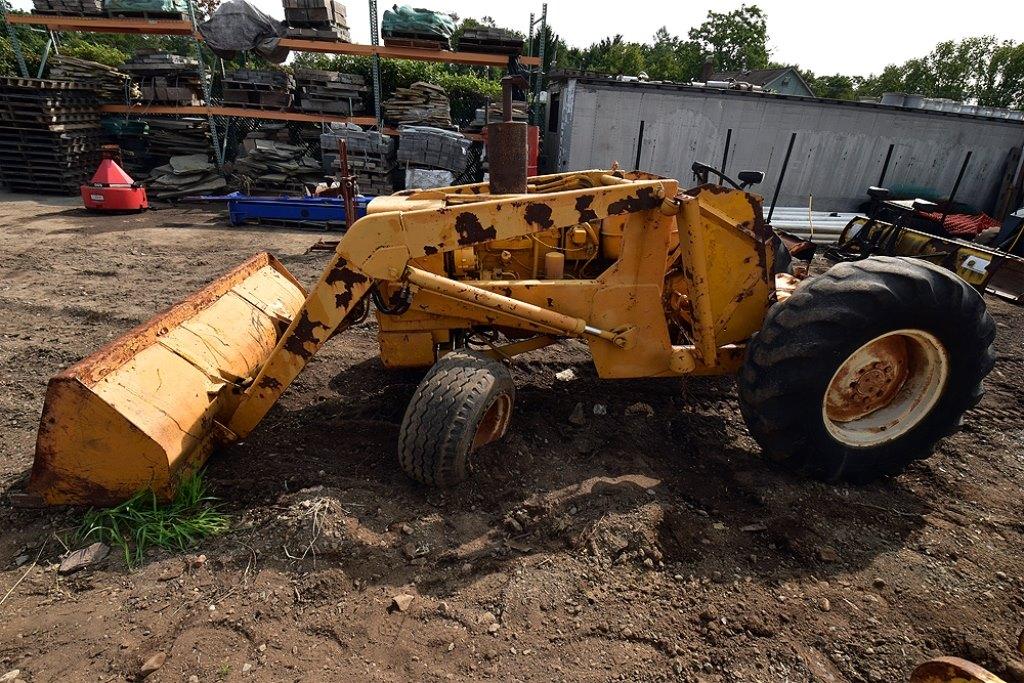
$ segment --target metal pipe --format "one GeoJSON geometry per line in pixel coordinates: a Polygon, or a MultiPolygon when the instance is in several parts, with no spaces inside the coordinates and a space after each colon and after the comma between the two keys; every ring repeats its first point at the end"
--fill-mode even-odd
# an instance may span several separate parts
{"type": "Polygon", "coordinates": [[[639,127],[636,156],[635,158],[634,169],[639,170],[640,166],[641,157],[644,134],[645,121],[641,119],[639,127]]]}
{"type": "MultiPolygon", "coordinates": [[[[733,129],[729,128],[727,132],[720,171],[723,175],[727,173],[727,165],[729,154],[729,150],[731,143],[731,138],[733,129]]],[[[720,187],[723,183],[723,176],[719,176],[718,184],[720,187]]]]}
{"type": "Polygon", "coordinates": [[[972,155],[974,151],[968,151],[964,159],[949,197],[944,208],[940,225],[944,230],[945,221],[951,209],[960,185],[972,155]]]}
{"type": "Polygon", "coordinates": [[[893,151],[894,151],[895,143],[889,145],[877,185],[879,187],[884,187],[885,176],[886,177],[893,151]]]}
{"type": "Polygon", "coordinates": [[[437,295],[460,301],[468,305],[506,315],[564,335],[577,337],[586,334],[611,341],[617,339],[615,334],[591,326],[584,320],[498,294],[466,283],[457,281],[408,265],[405,272],[405,279],[410,283],[437,295]]]}
{"type": "Polygon", "coordinates": [[[773,195],[768,215],[766,220],[770,224],[785,175],[789,162],[791,154],[796,137],[796,132],[792,132],[787,150],[776,186],[773,195]]]}
{"type": "Polygon", "coordinates": [[[51,33],[51,37],[46,44],[42,56],[41,56],[36,78],[38,79],[42,79],[45,68],[53,42],[51,33]]]}

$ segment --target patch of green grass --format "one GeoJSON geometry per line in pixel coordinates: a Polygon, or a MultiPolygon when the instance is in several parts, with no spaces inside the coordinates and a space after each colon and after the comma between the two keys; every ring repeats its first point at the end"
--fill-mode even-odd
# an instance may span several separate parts
{"type": "Polygon", "coordinates": [[[88,511],[78,529],[77,536],[82,541],[101,541],[122,550],[129,568],[141,563],[148,549],[155,547],[176,551],[186,551],[204,538],[222,533],[230,527],[228,517],[216,509],[215,499],[208,495],[201,473],[197,472],[181,482],[174,500],[168,504],[160,504],[152,490],[141,491],[127,501],[113,508],[88,511]]]}

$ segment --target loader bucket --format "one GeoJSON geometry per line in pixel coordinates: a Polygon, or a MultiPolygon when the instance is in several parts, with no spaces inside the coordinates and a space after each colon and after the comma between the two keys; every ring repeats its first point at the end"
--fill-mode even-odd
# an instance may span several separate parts
{"type": "Polygon", "coordinates": [[[50,380],[45,399],[28,491],[29,499],[44,503],[106,505],[122,501],[149,487],[162,499],[171,499],[178,481],[201,465],[217,442],[231,439],[223,426],[237,405],[243,383],[252,378],[273,350],[280,336],[305,301],[304,289],[276,259],[263,252],[50,380]]]}

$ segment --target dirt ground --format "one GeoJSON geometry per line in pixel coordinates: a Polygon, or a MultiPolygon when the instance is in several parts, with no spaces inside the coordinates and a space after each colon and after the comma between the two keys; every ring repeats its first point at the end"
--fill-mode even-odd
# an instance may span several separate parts
{"type": "MultiPolygon", "coordinates": [[[[332,340],[248,441],[213,456],[206,475],[232,521],[231,532],[203,543],[187,556],[156,553],[132,571],[114,554],[96,568],[60,577],[61,540],[81,519],[81,510],[25,511],[0,502],[0,598],[0,657],[0,675],[17,668],[25,681],[134,681],[144,660],[163,652],[167,662],[146,681],[350,681],[520,680],[531,681],[904,681],[916,663],[935,655],[965,656],[1012,681],[1024,681],[1024,662],[1016,647],[1024,620],[1024,522],[1020,517],[1024,464],[1024,309],[989,300],[998,323],[998,360],[983,403],[934,455],[895,480],[859,488],[827,486],[775,472],[764,464],[739,415],[731,378],[600,382],[578,346],[568,344],[525,356],[514,369],[520,394],[510,436],[487,451],[481,470],[463,488],[443,493],[415,486],[396,465],[398,425],[419,375],[386,372],[377,359],[372,321],[332,340]],[[416,596],[405,612],[388,608],[399,593],[416,596]],[[585,427],[567,421],[578,401],[586,408],[585,427]],[[554,373],[572,367],[576,380],[556,381],[554,373]]],[[[259,250],[272,250],[303,282],[313,281],[327,256],[305,251],[320,235],[279,229],[234,228],[204,209],[161,209],[137,216],[94,217],[76,208],[78,202],[0,194],[0,491],[19,491],[29,467],[47,378],[259,250]]]]}

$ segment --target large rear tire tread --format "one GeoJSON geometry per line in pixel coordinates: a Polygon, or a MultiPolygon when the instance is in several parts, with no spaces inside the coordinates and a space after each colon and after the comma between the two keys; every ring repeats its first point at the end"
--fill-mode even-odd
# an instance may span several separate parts
{"type": "Polygon", "coordinates": [[[939,440],[957,430],[965,412],[978,404],[984,393],[982,381],[994,365],[995,325],[979,292],[952,273],[927,262],[899,257],[876,257],[838,265],[802,284],[787,301],[769,310],[761,332],[751,341],[739,380],[740,409],[750,430],[771,463],[829,482],[846,481],[860,483],[899,473],[911,462],[930,456],[939,440]],[[921,422],[896,439],[870,448],[850,448],[829,435],[822,412],[822,402],[828,384],[840,364],[861,345],[887,332],[909,328],[925,330],[941,341],[949,357],[949,376],[939,401],[921,422]]]}
{"type": "Polygon", "coordinates": [[[481,354],[465,351],[456,351],[441,357],[430,370],[417,388],[404,416],[399,435],[399,461],[404,471],[415,480],[428,486],[449,487],[463,481],[472,469],[472,445],[480,422],[498,399],[504,395],[514,402],[514,386],[510,371],[499,362],[481,354]]]}

